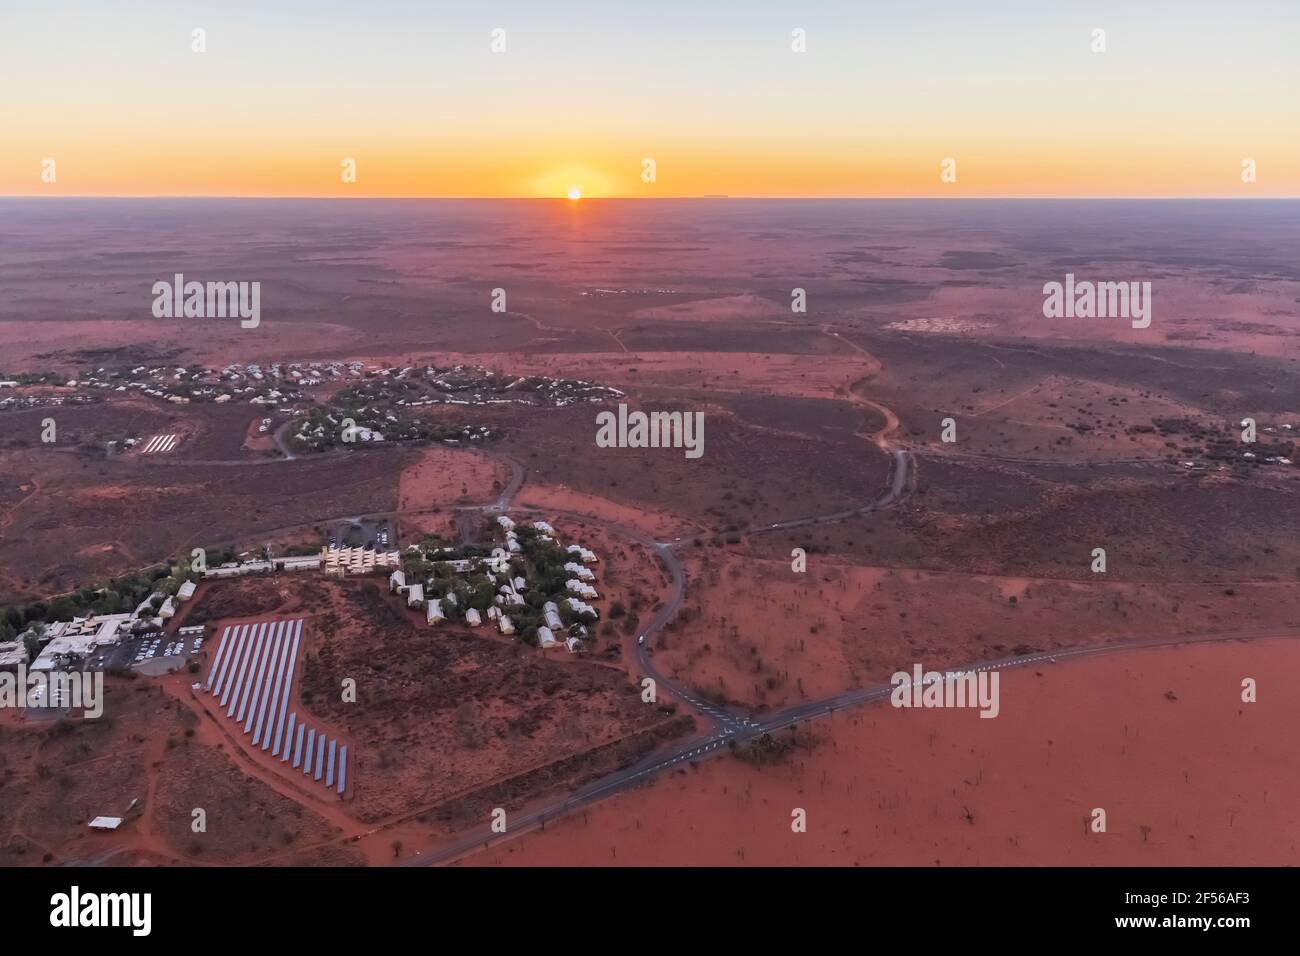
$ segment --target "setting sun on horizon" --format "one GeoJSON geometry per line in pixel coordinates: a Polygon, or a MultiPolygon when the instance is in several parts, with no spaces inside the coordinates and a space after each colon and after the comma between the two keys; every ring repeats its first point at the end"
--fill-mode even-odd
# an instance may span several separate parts
{"type": "Polygon", "coordinates": [[[1091,2],[1086,16],[1024,0],[985,10],[953,0],[928,0],[917,8],[872,10],[832,2],[815,9],[758,1],[745,12],[668,0],[652,20],[614,9],[583,17],[581,4],[561,2],[569,17],[514,1],[497,5],[490,20],[471,9],[437,10],[402,4],[363,11],[344,7],[321,19],[268,8],[236,10],[188,2],[108,8],[85,0],[55,0],[0,12],[0,81],[32,93],[6,102],[5,147],[0,153],[0,195],[496,198],[603,198],[782,197],[1294,196],[1300,194],[1300,127],[1275,118],[1294,114],[1293,90],[1300,86],[1300,12],[1280,6],[1272,29],[1262,33],[1249,17],[1189,2],[1177,16],[1115,0],[1091,2]],[[1248,159],[1257,176],[1244,186],[1241,170],[1248,159]]]}

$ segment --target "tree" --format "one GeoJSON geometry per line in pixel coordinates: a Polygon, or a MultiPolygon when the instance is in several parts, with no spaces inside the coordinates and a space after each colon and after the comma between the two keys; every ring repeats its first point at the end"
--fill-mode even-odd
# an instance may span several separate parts
{"type": "Polygon", "coordinates": [[[48,617],[56,621],[70,620],[76,615],[78,608],[75,602],[69,596],[62,596],[55,599],[49,606],[48,617]]]}

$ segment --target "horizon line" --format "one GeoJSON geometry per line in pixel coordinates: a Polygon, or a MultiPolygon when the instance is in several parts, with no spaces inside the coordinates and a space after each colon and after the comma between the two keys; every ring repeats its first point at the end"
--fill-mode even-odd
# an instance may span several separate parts
{"type": "Polygon", "coordinates": [[[742,201],[796,201],[819,202],[868,201],[938,201],[942,202],[1015,201],[1235,201],[1300,200],[1300,194],[1274,194],[1247,196],[1222,194],[1202,195],[1191,194],[1169,195],[1002,195],[980,196],[894,195],[887,196],[861,195],[836,196],[696,194],[673,196],[623,196],[583,197],[577,201],[564,196],[403,195],[399,196],[277,195],[225,193],[221,194],[72,194],[45,195],[30,194],[0,194],[0,201],[29,199],[39,201],[85,199],[116,200],[256,200],[279,201],[471,201],[475,202],[508,201],[553,202],[577,206],[596,202],[742,201]]]}

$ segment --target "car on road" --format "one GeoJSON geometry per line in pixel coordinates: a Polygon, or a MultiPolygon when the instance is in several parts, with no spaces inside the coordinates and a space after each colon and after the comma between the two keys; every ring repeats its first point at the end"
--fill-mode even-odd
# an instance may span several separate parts
{"type": "Polygon", "coordinates": [[[637,640],[638,645],[644,645],[646,637],[647,636],[643,634],[638,637],[638,642],[637,640]]]}

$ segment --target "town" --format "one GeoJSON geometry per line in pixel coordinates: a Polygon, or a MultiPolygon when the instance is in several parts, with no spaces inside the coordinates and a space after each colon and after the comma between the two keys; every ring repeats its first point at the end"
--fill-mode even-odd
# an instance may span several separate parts
{"type": "Polygon", "coordinates": [[[195,660],[206,638],[204,625],[173,626],[174,620],[200,584],[282,573],[313,572],[336,578],[386,575],[390,592],[431,627],[459,624],[469,628],[494,627],[499,634],[544,649],[561,646],[574,653],[583,651],[589,625],[600,619],[593,569],[600,557],[579,543],[561,544],[552,525],[542,519],[522,526],[503,513],[492,522],[499,539],[494,547],[450,546],[436,537],[400,550],[327,542],[317,553],[233,556],[213,566],[178,563],[165,570],[128,576],[109,585],[5,609],[0,615],[0,670],[137,670],[147,673],[167,673],[195,660]],[[132,610],[123,609],[124,602],[135,602],[132,610]]]}

